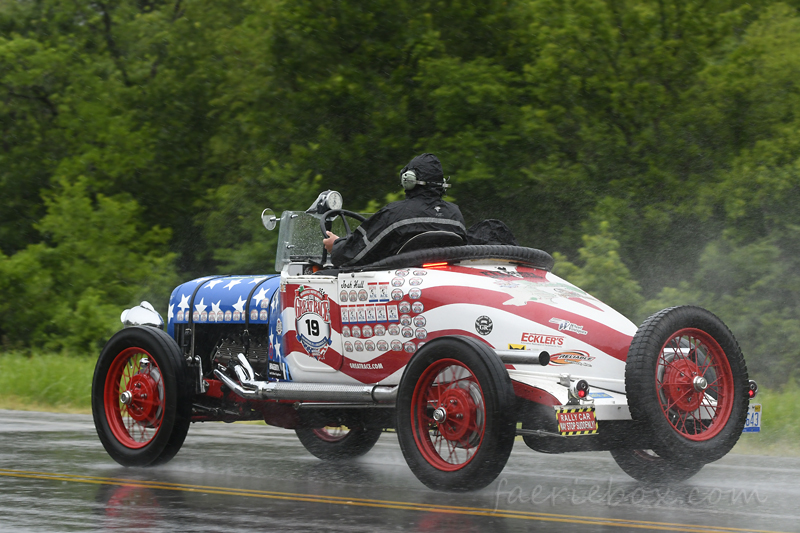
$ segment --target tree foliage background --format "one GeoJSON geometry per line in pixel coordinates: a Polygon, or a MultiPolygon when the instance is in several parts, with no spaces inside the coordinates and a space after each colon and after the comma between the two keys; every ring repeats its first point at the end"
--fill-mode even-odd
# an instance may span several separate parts
{"type": "Polygon", "coordinates": [[[510,224],[521,244],[559,253],[558,272],[639,321],[660,307],[688,302],[706,306],[725,320],[737,336],[755,374],[773,385],[784,382],[800,369],[800,2],[755,0],[502,0],[291,0],[109,0],[103,1],[1,0],[0,13],[0,336],[5,347],[45,347],[90,354],[116,326],[118,310],[145,297],[162,304],[176,280],[213,272],[263,272],[271,270],[275,238],[261,229],[258,214],[267,205],[277,210],[307,206],[321,189],[340,189],[350,209],[376,205],[398,191],[397,172],[414,154],[436,152],[455,184],[452,194],[470,223],[498,217],[510,224]]]}

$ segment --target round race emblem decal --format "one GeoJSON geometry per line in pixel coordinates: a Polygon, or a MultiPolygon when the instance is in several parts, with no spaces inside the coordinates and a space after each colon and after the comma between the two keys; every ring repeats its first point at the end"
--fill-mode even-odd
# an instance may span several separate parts
{"type": "Polygon", "coordinates": [[[295,324],[297,335],[297,339],[309,355],[319,360],[323,360],[326,352],[331,343],[331,329],[330,308],[328,296],[313,288],[301,286],[296,291],[294,305],[296,320],[295,324]]]}
{"type": "Polygon", "coordinates": [[[485,315],[478,318],[475,323],[475,328],[477,332],[481,335],[485,336],[490,334],[493,328],[493,324],[491,319],[485,315]]]}

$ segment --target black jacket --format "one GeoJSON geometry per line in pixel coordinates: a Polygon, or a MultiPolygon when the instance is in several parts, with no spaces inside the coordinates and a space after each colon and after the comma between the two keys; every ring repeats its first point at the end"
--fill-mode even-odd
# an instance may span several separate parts
{"type": "Polygon", "coordinates": [[[413,236],[428,231],[449,231],[457,234],[466,240],[466,231],[464,219],[459,209],[455,204],[442,200],[439,188],[417,187],[406,192],[406,199],[387,205],[359,226],[350,237],[337,239],[332,246],[331,259],[334,266],[344,266],[365,265],[395,254],[406,241],[413,236]]]}

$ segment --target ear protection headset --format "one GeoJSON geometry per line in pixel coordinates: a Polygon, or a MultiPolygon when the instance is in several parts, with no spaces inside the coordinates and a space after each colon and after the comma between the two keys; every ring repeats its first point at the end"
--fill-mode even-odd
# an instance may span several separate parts
{"type": "Polygon", "coordinates": [[[406,169],[400,174],[402,188],[407,191],[412,190],[417,185],[430,185],[433,187],[440,187],[444,190],[452,186],[445,181],[441,182],[428,182],[417,179],[417,175],[415,169],[406,169]]]}

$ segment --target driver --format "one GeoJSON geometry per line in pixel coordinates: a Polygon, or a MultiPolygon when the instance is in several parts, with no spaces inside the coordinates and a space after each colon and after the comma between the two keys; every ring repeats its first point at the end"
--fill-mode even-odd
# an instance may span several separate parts
{"type": "Polygon", "coordinates": [[[441,163],[437,157],[427,152],[413,158],[401,171],[400,176],[406,199],[387,205],[364,222],[348,238],[340,238],[331,232],[327,232],[328,237],[322,241],[335,267],[368,264],[396,253],[409,238],[427,231],[449,231],[461,236],[466,243],[466,231],[464,219],[458,207],[454,204],[443,200],[442,195],[449,186],[444,179],[441,163]]]}

